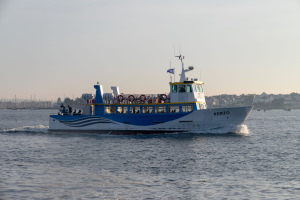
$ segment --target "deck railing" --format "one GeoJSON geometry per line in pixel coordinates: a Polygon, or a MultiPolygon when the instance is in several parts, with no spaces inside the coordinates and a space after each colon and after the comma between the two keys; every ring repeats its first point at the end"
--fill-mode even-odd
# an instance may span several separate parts
{"type": "Polygon", "coordinates": [[[104,94],[103,100],[104,104],[142,104],[161,103],[165,103],[169,102],[169,100],[167,94],[121,94],[117,96],[105,96],[104,94]]]}

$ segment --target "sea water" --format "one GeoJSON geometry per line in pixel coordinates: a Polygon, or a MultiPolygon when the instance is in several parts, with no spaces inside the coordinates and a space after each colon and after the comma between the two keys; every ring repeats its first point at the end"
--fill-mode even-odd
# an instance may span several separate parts
{"type": "Polygon", "coordinates": [[[285,111],[281,110],[259,111],[252,111],[245,125],[241,127],[240,134],[207,134],[203,133],[148,135],[108,135],[77,133],[56,133],[48,132],[48,116],[57,112],[53,110],[0,110],[0,199],[169,199],[300,199],[300,110],[285,111]]]}

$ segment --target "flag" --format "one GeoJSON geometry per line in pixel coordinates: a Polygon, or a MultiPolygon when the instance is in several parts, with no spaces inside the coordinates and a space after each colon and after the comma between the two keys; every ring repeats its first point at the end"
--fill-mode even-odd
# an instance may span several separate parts
{"type": "Polygon", "coordinates": [[[168,73],[174,74],[174,68],[172,69],[168,69],[167,72],[168,73]]]}

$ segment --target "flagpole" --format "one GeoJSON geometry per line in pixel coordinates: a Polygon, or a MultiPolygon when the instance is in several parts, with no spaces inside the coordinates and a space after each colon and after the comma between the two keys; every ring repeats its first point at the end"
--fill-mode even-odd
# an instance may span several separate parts
{"type": "MultiPolygon", "coordinates": [[[[170,72],[170,80],[172,84],[172,76],[170,72]]],[[[170,70],[171,68],[171,60],[170,62],[170,70]]]]}
{"type": "Polygon", "coordinates": [[[174,82],[176,82],[175,77],[175,67],[174,70],[174,82]]]}

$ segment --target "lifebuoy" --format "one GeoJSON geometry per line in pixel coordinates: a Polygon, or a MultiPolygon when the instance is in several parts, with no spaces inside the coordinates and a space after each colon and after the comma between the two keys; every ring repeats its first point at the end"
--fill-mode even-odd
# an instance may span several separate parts
{"type": "Polygon", "coordinates": [[[141,95],[139,98],[139,99],[141,102],[145,102],[146,100],[146,96],[145,95],[141,95]]]}
{"type": "Polygon", "coordinates": [[[134,95],[129,95],[128,97],[128,101],[131,102],[133,102],[135,99],[134,95]]]}
{"type": "Polygon", "coordinates": [[[160,99],[160,100],[164,100],[163,101],[167,100],[167,95],[165,94],[161,94],[160,99]]]}
{"type": "Polygon", "coordinates": [[[118,95],[117,98],[118,102],[122,102],[124,99],[123,95],[118,95]]]}

